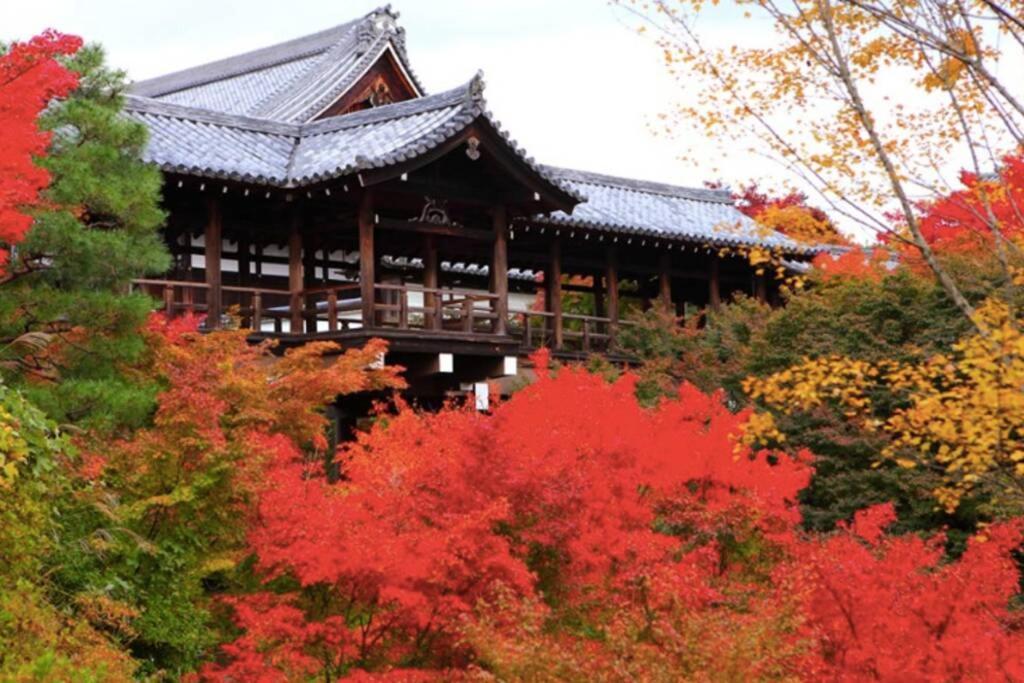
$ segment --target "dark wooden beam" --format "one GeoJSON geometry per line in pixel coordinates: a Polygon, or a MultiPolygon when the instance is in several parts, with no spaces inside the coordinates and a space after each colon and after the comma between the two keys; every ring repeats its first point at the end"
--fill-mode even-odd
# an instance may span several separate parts
{"type": "Polygon", "coordinates": [[[374,327],[375,273],[375,255],[374,236],[375,222],[373,196],[372,190],[368,189],[361,196],[357,221],[358,221],[360,264],[360,288],[362,303],[362,319],[364,328],[368,329],[374,327]]]}
{"type": "Polygon", "coordinates": [[[555,350],[560,350],[563,346],[562,290],[561,285],[562,273],[561,250],[561,243],[558,238],[551,242],[550,247],[548,267],[545,274],[546,302],[548,312],[553,313],[553,345],[555,350]]]}
{"type": "Polygon", "coordinates": [[[594,315],[600,317],[605,317],[605,304],[603,279],[601,274],[597,274],[593,276],[593,286],[592,291],[594,303],[594,315]]]}
{"type": "Polygon", "coordinates": [[[288,265],[290,323],[290,331],[294,334],[303,333],[303,300],[301,293],[304,287],[304,278],[302,253],[303,249],[302,226],[302,217],[298,206],[293,206],[290,217],[288,248],[288,265]]]}
{"type": "Polygon", "coordinates": [[[377,228],[381,229],[402,231],[482,241],[491,241],[493,236],[492,232],[485,230],[474,229],[450,225],[442,225],[418,221],[412,221],[382,217],[377,224],[377,228]]]}
{"type": "Polygon", "coordinates": [[[671,296],[671,258],[669,252],[663,252],[659,254],[658,277],[658,296],[660,304],[665,308],[670,309],[672,305],[671,296]]]}
{"type": "Polygon", "coordinates": [[[618,325],[619,313],[619,292],[618,269],[618,256],[615,247],[608,247],[606,252],[605,275],[605,285],[607,300],[607,316],[610,321],[613,336],[618,325]]]}
{"type": "Polygon", "coordinates": [[[251,277],[250,269],[251,257],[250,239],[248,235],[241,235],[238,239],[238,251],[237,255],[238,263],[238,272],[239,284],[244,285],[250,281],[251,277]]]}
{"type": "MultiPolygon", "coordinates": [[[[302,233],[302,279],[304,288],[312,288],[318,284],[316,277],[316,241],[307,228],[302,233]]],[[[317,318],[315,296],[305,296],[303,303],[303,316],[307,331],[311,333],[316,332],[317,318]]]]}
{"type": "Polygon", "coordinates": [[[503,336],[506,332],[508,313],[508,221],[507,210],[502,206],[494,209],[493,222],[494,233],[493,250],[490,272],[492,284],[491,290],[496,296],[494,308],[497,317],[495,321],[494,332],[503,336]]]}
{"type": "Polygon", "coordinates": [[[546,182],[522,161],[509,147],[508,143],[486,119],[481,118],[459,133],[435,148],[407,161],[383,168],[365,171],[358,174],[360,184],[367,188],[408,174],[437,160],[462,146],[470,136],[480,140],[480,149],[485,153],[516,181],[530,190],[546,197],[555,208],[568,212],[579,202],[570,194],[546,182]]]}
{"type": "MultiPolygon", "coordinates": [[[[428,234],[423,236],[423,262],[424,266],[423,277],[424,288],[435,289],[439,288],[440,263],[437,245],[437,238],[433,235],[428,234]]],[[[424,306],[428,311],[427,315],[431,329],[440,331],[442,323],[438,297],[431,293],[425,293],[424,298],[424,306]]]]}
{"type": "Polygon", "coordinates": [[[762,303],[767,303],[768,298],[767,293],[767,276],[763,274],[761,275],[755,275],[755,296],[758,301],[762,303]]]}
{"type": "Polygon", "coordinates": [[[421,179],[410,176],[405,180],[395,180],[380,187],[390,192],[413,195],[420,200],[425,196],[455,201],[469,206],[480,207],[492,207],[504,198],[503,194],[482,188],[471,187],[466,184],[437,178],[427,179],[421,179]]]}
{"type": "Polygon", "coordinates": [[[255,243],[254,255],[255,267],[255,278],[258,279],[262,278],[263,274],[263,269],[264,257],[263,253],[264,249],[264,243],[260,240],[256,240],[255,243]]]}
{"type": "Polygon", "coordinates": [[[711,261],[710,265],[709,280],[709,302],[712,309],[718,309],[721,305],[720,263],[720,259],[715,255],[711,261]]]}
{"type": "Polygon", "coordinates": [[[205,281],[208,286],[207,293],[207,314],[206,325],[208,329],[219,329],[221,320],[222,298],[221,286],[222,277],[221,258],[223,221],[220,201],[216,198],[209,198],[207,202],[207,220],[205,225],[204,234],[205,281]]]}

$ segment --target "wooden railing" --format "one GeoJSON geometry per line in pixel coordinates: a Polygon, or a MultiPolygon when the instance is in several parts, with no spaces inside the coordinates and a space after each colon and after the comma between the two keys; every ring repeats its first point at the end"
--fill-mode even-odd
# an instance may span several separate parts
{"type": "MultiPolygon", "coordinates": [[[[561,351],[589,353],[596,352],[607,352],[615,350],[617,333],[621,328],[633,325],[630,321],[614,321],[610,318],[580,314],[562,313],[562,340],[561,351]]],[[[555,313],[544,311],[509,311],[509,333],[520,338],[521,345],[524,350],[534,350],[544,347],[556,349],[555,329],[556,319],[555,313]]]]}
{"type": "Polygon", "coordinates": [[[301,293],[300,298],[304,306],[303,314],[304,332],[308,334],[321,333],[333,333],[361,328],[363,324],[361,313],[360,286],[357,282],[308,288],[301,293]]]}
{"type": "MultiPolygon", "coordinates": [[[[232,314],[242,328],[257,331],[282,333],[290,314],[289,291],[254,287],[221,286],[222,312],[232,314]]],[[[140,279],[132,282],[133,289],[146,293],[162,302],[161,309],[171,318],[185,313],[204,314],[208,312],[209,286],[206,282],[140,279]]],[[[221,324],[227,324],[231,316],[222,316],[221,324]]]]}
{"type": "Polygon", "coordinates": [[[375,285],[374,317],[373,326],[380,328],[408,329],[441,332],[458,332],[466,334],[493,334],[497,332],[496,294],[485,292],[445,288],[430,288],[417,285],[381,283],[375,285]],[[419,305],[411,305],[412,295],[418,295],[422,301],[419,305]]]}
{"type": "MultiPolygon", "coordinates": [[[[366,328],[361,312],[360,286],[357,282],[307,288],[293,295],[287,290],[223,285],[221,289],[222,326],[235,321],[244,329],[277,334],[328,334],[366,328]]],[[[433,288],[404,284],[379,283],[374,288],[373,318],[368,328],[452,332],[474,335],[491,335],[497,330],[496,294],[468,290],[433,288]]],[[[133,288],[161,301],[163,311],[172,318],[185,313],[206,314],[209,310],[210,286],[204,282],[176,280],[142,280],[133,281],[133,288]]]]}
{"type": "MultiPolygon", "coordinates": [[[[221,287],[222,326],[237,323],[241,328],[271,334],[327,335],[359,329],[418,331],[425,333],[455,333],[465,335],[491,336],[498,333],[497,294],[472,290],[431,288],[408,284],[379,283],[374,286],[373,318],[369,326],[364,325],[359,283],[343,283],[308,288],[294,295],[286,290],[225,285],[221,287]]],[[[632,322],[565,312],[561,316],[561,352],[595,353],[615,351],[617,332],[632,322]]],[[[135,280],[132,286],[162,302],[162,310],[171,317],[187,313],[204,314],[208,311],[209,285],[204,282],[165,280],[135,280]]],[[[556,315],[550,311],[510,311],[506,324],[507,334],[517,338],[523,350],[530,351],[543,347],[556,348],[556,315]]]]}

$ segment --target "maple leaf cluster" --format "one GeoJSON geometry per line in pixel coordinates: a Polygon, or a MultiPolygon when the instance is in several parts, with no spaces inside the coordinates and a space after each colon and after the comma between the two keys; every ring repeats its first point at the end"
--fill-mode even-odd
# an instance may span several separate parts
{"type": "Polygon", "coordinates": [[[761,190],[755,182],[742,187],[733,197],[739,210],[765,228],[784,234],[800,242],[810,244],[849,244],[849,240],[840,232],[825,211],[810,205],[805,194],[794,190],[780,196],[772,196],[761,190]]]}
{"type": "Polygon", "coordinates": [[[59,33],[51,30],[24,42],[13,43],[0,58],[0,119],[4,124],[0,129],[0,175],[3,179],[0,189],[0,276],[5,268],[10,248],[22,240],[32,223],[29,209],[38,202],[40,192],[49,184],[49,173],[35,163],[36,158],[45,154],[51,136],[38,126],[38,116],[52,99],[65,96],[77,86],[77,76],[58,62],[58,57],[74,54],[83,44],[80,38],[59,33]]]}
{"type": "Polygon", "coordinates": [[[1006,240],[1019,241],[1024,235],[1024,155],[1017,154],[1004,156],[997,173],[982,176],[966,171],[961,174],[962,189],[951,192],[924,206],[920,229],[927,241],[940,252],[981,253],[993,250],[995,243],[994,226],[1006,240]]]}
{"type": "Polygon", "coordinates": [[[456,406],[428,415],[402,404],[380,415],[375,427],[338,451],[343,478],[331,483],[285,433],[262,435],[253,449],[269,455],[247,537],[262,585],[226,599],[240,634],[199,676],[208,680],[287,680],[352,676],[367,680],[526,679],[566,672],[565,678],[675,680],[682,676],[907,680],[899,674],[915,672],[925,681],[952,675],[1024,675],[1020,637],[1006,605],[1016,590],[1017,572],[1009,552],[1021,540],[1017,525],[993,526],[955,563],[943,564],[940,538],[888,537],[883,531],[894,515],[889,507],[869,508],[849,527],[825,537],[806,537],[798,531],[797,497],[812,475],[811,455],[752,450],[735,438],[750,412],[732,414],[717,396],[683,385],[677,398],[646,409],[635,398],[635,378],[628,374],[613,382],[575,367],[549,374],[538,356],[538,380],[486,415],[456,406]]]}

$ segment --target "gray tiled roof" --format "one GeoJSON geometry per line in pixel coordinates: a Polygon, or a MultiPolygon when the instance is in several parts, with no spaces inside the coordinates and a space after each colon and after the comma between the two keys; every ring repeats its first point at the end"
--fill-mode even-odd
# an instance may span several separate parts
{"type": "Polygon", "coordinates": [[[587,198],[569,214],[559,211],[547,216],[537,216],[533,222],[667,239],[676,239],[725,246],[756,245],[781,248],[787,251],[802,252],[805,248],[782,234],[764,229],[736,208],[730,192],[725,190],[683,187],[548,166],[545,170],[587,198]]]}
{"type": "Polygon", "coordinates": [[[560,211],[530,219],[535,223],[719,245],[760,245],[781,248],[792,254],[814,252],[775,232],[765,231],[736,209],[728,191],[682,187],[538,165],[510,139],[484,106],[481,76],[451,91],[316,121],[315,117],[338,98],[380,57],[391,50],[420,93],[425,92],[408,65],[403,29],[396,25],[397,15],[387,6],[334,28],[266,48],[134,84],[126,106],[127,114],[145,124],[151,133],[144,157],[170,172],[280,187],[297,187],[400,163],[435,149],[473,124],[492,128],[518,156],[569,205],[581,201],[570,213],[560,211]]]}
{"type": "MultiPolygon", "coordinates": [[[[164,102],[235,114],[246,114],[270,95],[294,80],[319,59],[319,54],[282,63],[255,71],[248,72],[185,89],[174,91],[156,98],[164,102]]],[[[133,87],[132,92],[138,92],[138,88],[133,87]]]]}
{"type": "Polygon", "coordinates": [[[434,149],[472,125],[488,125],[504,138],[510,149],[560,196],[579,199],[566,184],[550,175],[502,132],[500,126],[485,109],[482,75],[478,75],[463,86],[446,92],[304,124],[228,114],[174,105],[153,99],[129,96],[126,101],[127,114],[145,124],[151,133],[143,158],[160,166],[164,171],[287,187],[294,187],[402,163],[434,149]]]}
{"type": "Polygon", "coordinates": [[[196,107],[232,114],[255,116],[293,122],[310,121],[354,85],[361,75],[389,50],[404,70],[419,93],[425,92],[412,71],[406,54],[404,32],[396,23],[398,15],[387,6],[373,11],[361,18],[317,33],[251,52],[136,83],[131,86],[132,94],[181,105],[196,107]]]}

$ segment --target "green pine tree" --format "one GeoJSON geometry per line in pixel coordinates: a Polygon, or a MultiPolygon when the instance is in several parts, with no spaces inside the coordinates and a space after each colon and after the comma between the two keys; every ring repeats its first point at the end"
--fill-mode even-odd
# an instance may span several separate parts
{"type": "Polygon", "coordinates": [[[49,155],[39,161],[52,173],[52,183],[46,193],[47,207],[37,213],[33,228],[18,249],[13,270],[0,284],[0,373],[56,421],[107,430],[141,423],[151,408],[152,388],[135,383],[123,369],[146,350],[137,331],[152,307],[148,297],[128,293],[130,279],[165,271],[170,261],[158,231],[166,216],[160,207],[161,173],[139,160],[147,138],[144,127],[122,115],[125,74],[105,67],[102,48],[88,45],[67,62],[80,76],[80,87],[68,98],[51,106],[44,114],[40,125],[54,133],[49,155]]]}

